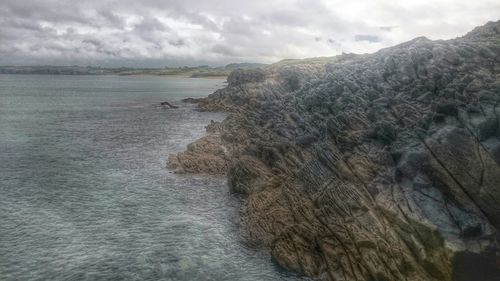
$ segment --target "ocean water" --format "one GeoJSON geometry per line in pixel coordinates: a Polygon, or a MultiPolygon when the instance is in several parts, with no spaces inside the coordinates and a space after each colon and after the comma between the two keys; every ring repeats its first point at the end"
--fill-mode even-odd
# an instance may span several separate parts
{"type": "Polygon", "coordinates": [[[224,80],[153,77],[10,75],[0,75],[0,280],[299,280],[300,278],[283,270],[273,263],[266,250],[254,248],[246,245],[239,236],[239,197],[229,193],[224,178],[173,174],[165,168],[168,154],[184,150],[187,144],[203,135],[205,125],[211,120],[222,120],[223,114],[198,112],[192,105],[180,103],[181,98],[205,96],[223,86],[224,80]],[[178,105],[179,109],[165,109],[157,104],[166,100],[178,105]]]}

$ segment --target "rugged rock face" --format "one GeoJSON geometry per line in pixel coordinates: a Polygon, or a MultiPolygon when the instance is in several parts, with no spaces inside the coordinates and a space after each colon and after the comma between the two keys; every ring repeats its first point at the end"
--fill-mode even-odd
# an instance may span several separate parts
{"type": "Polygon", "coordinates": [[[228,86],[199,102],[200,109],[229,111],[231,115],[221,123],[215,123],[209,126],[213,142],[202,139],[180,154],[171,156],[173,167],[185,172],[227,173],[231,190],[248,195],[241,214],[244,235],[269,246],[276,261],[283,266],[321,280],[500,280],[499,236],[500,216],[500,22],[491,22],[456,40],[432,41],[420,38],[368,55],[344,55],[329,59],[280,63],[263,70],[237,71],[230,74],[228,86]]]}
{"type": "Polygon", "coordinates": [[[230,162],[230,157],[226,148],[222,143],[220,132],[220,123],[212,121],[211,122],[206,128],[206,129],[209,134],[193,143],[189,144],[185,152],[170,155],[167,162],[168,168],[175,170],[178,173],[192,173],[215,174],[224,174],[227,172],[230,162]]]}

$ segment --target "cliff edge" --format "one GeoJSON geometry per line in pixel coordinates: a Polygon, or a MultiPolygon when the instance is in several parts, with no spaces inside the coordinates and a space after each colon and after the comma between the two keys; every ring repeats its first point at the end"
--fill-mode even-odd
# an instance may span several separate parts
{"type": "Polygon", "coordinates": [[[362,55],[345,54],[337,57],[281,62],[262,69],[232,71],[227,86],[199,102],[199,107],[204,110],[231,112],[225,121],[208,125],[209,136],[191,145],[187,151],[169,157],[170,167],[180,172],[227,174],[230,189],[247,196],[241,211],[242,233],[248,238],[270,247],[274,259],[283,266],[321,280],[411,281],[446,280],[481,281],[500,280],[499,236],[500,216],[500,21],[486,24],[457,39],[433,41],[422,37],[372,54],[362,55]]]}

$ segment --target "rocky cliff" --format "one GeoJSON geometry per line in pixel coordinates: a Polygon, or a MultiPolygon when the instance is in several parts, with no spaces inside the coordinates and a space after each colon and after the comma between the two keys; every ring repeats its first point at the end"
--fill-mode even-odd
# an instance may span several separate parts
{"type": "Polygon", "coordinates": [[[227,173],[230,188],[247,196],[241,211],[242,231],[247,238],[269,246],[276,263],[320,280],[462,280],[467,281],[500,280],[499,236],[500,216],[500,21],[486,24],[457,39],[444,41],[432,41],[422,37],[369,55],[343,55],[333,58],[281,62],[262,70],[232,71],[227,86],[199,102],[200,109],[231,112],[225,121],[208,125],[209,136],[191,145],[186,152],[170,156],[170,166],[180,172],[227,173]]]}

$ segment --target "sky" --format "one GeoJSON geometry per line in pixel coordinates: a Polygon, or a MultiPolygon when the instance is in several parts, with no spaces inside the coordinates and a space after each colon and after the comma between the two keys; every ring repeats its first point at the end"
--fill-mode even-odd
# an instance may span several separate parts
{"type": "Polygon", "coordinates": [[[287,58],[300,58],[338,55],[342,53],[368,53],[422,36],[432,39],[448,39],[463,35],[475,27],[490,21],[500,20],[500,0],[365,0],[176,0],[0,0],[0,65],[74,65],[152,67],[209,65],[216,66],[229,63],[248,62],[272,63],[287,58]]]}

